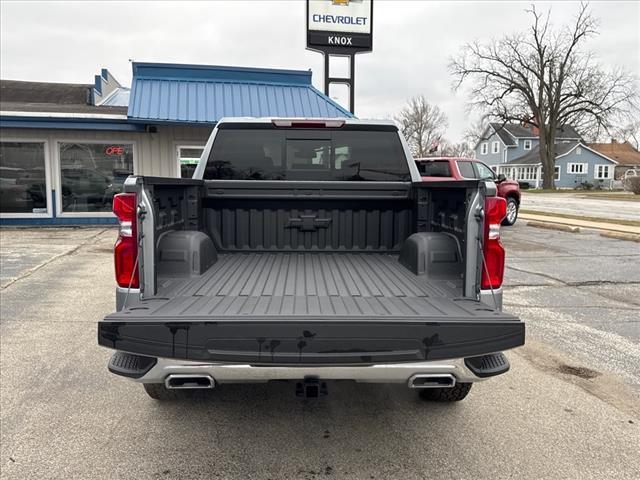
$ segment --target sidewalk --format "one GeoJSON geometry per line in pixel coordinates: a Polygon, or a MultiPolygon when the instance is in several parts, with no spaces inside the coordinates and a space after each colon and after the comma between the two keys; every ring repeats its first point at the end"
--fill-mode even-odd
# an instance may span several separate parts
{"type": "Polygon", "coordinates": [[[519,213],[519,219],[526,220],[530,220],[548,223],[573,226],[591,229],[630,234],[640,235],[640,227],[610,223],[592,221],[557,217],[552,214],[547,215],[541,214],[519,213]]]}

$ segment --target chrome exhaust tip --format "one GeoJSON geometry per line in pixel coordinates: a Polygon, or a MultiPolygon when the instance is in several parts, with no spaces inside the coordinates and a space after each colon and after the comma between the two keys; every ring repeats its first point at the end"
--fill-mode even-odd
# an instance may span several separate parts
{"type": "Polygon", "coordinates": [[[450,374],[416,374],[409,378],[408,384],[409,388],[416,389],[439,388],[450,388],[455,386],[456,380],[454,376],[450,374]]]}
{"type": "Polygon", "coordinates": [[[209,375],[187,374],[170,374],[165,380],[165,385],[167,389],[213,389],[215,386],[215,380],[209,375]]]}

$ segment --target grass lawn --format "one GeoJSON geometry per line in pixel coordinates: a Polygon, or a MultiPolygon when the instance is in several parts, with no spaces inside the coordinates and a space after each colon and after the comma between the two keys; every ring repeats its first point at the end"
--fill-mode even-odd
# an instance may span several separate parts
{"type": "Polygon", "coordinates": [[[621,219],[610,219],[599,217],[583,216],[568,214],[546,212],[524,209],[520,209],[519,212],[524,214],[528,214],[562,218],[580,220],[602,223],[632,226],[636,226],[640,227],[640,221],[627,220],[621,219]]]}

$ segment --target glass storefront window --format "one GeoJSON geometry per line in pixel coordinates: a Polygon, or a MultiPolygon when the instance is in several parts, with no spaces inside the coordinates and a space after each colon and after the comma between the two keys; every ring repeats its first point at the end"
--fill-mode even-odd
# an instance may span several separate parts
{"type": "Polygon", "coordinates": [[[180,173],[180,178],[192,178],[193,174],[203,152],[204,148],[203,146],[178,146],[177,151],[180,173]]]}
{"type": "Polygon", "coordinates": [[[61,199],[63,212],[111,212],[112,197],[116,194],[122,192],[124,182],[129,175],[133,174],[133,145],[116,143],[59,143],[59,154],[61,173],[61,199]]]}
{"type": "Polygon", "coordinates": [[[17,142],[1,141],[0,146],[0,213],[12,213],[47,214],[47,197],[45,155],[45,144],[41,142],[17,142]]]}

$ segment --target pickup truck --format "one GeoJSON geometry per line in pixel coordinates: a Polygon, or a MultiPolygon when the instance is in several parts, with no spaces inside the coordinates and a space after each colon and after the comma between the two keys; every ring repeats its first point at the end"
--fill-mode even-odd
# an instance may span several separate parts
{"type": "Polygon", "coordinates": [[[98,324],[98,344],[116,350],[108,364],[109,371],[141,383],[152,398],[162,400],[177,398],[181,389],[212,389],[228,383],[290,381],[299,397],[311,398],[326,394],[328,380],[402,384],[420,392],[424,399],[453,402],[465,398],[473,383],[508,371],[510,365],[502,351],[524,345],[525,326],[517,317],[501,311],[504,250],[500,241],[500,224],[505,214],[505,200],[497,197],[494,182],[479,180],[423,182],[405,141],[393,123],[330,119],[222,119],[213,130],[192,179],[131,176],[125,181],[123,193],[114,196],[113,209],[121,225],[115,248],[116,310],[98,324]]]}
{"type": "Polygon", "coordinates": [[[497,174],[487,165],[476,159],[460,157],[426,157],[415,160],[423,181],[462,180],[473,178],[493,181],[497,187],[497,196],[504,198],[507,203],[505,217],[502,224],[508,226],[514,225],[517,219],[521,198],[519,182],[508,178],[503,174],[497,174]]]}

